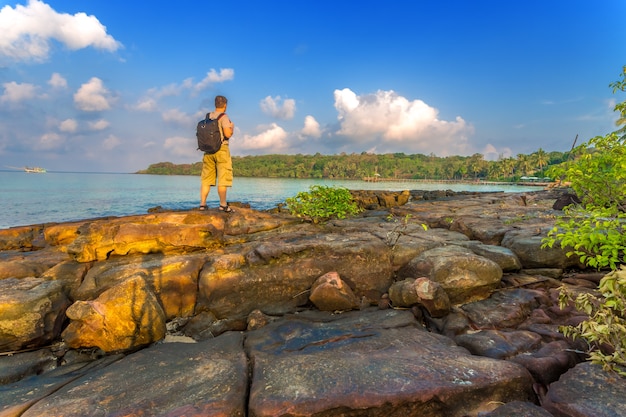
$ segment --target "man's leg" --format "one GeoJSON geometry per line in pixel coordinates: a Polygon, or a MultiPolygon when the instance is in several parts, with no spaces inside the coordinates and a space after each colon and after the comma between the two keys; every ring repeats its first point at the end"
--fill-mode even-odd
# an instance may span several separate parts
{"type": "Polygon", "coordinates": [[[210,191],[211,186],[207,184],[203,183],[201,183],[200,194],[200,206],[206,206],[206,201],[210,191]]]}
{"type": "Polygon", "coordinates": [[[220,205],[224,207],[228,206],[227,205],[227,191],[228,187],[224,186],[218,186],[217,189],[218,194],[220,201],[220,205]]]}

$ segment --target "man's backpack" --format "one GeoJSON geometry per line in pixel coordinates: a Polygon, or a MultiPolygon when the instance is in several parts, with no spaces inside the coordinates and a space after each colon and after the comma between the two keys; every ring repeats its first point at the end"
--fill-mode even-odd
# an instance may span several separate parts
{"type": "Polygon", "coordinates": [[[215,119],[210,119],[207,112],[206,118],[197,123],[197,129],[196,133],[198,144],[198,149],[208,154],[215,154],[221,147],[223,140],[223,134],[219,125],[219,119],[226,114],[222,113],[215,119]]]}

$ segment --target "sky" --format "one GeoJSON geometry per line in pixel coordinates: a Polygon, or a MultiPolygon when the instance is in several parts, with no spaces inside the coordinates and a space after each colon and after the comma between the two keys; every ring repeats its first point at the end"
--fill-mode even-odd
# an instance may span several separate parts
{"type": "Polygon", "coordinates": [[[213,106],[214,95],[224,95],[229,99],[228,113],[236,128],[230,143],[231,155],[377,153],[433,154],[439,156],[483,154],[488,161],[542,150],[567,152],[578,135],[578,143],[615,131],[615,104],[626,99],[623,93],[613,94],[608,84],[618,80],[626,60],[626,0],[479,0],[333,1],[326,0],[226,1],[217,3],[201,1],[40,0],[0,1],[0,169],[39,165],[51,171],[90,172],[135,172],[157,162],[192,163],[202,160],[195,138],[195,125],[213,106]]]}

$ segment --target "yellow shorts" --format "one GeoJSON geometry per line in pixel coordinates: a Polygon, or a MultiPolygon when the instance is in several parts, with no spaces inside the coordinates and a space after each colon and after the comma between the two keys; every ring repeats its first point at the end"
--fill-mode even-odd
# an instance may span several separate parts
{"type": "Polygon", "coordinates": [[[217,185],[222,186],[231,187],[233,182],[232,159],[231,159],[229,147],[227,142],[225,142],[217,153],[210,155],[204,153],[201,175],[201,180],[202,184],[214,186],[217,185]]]}

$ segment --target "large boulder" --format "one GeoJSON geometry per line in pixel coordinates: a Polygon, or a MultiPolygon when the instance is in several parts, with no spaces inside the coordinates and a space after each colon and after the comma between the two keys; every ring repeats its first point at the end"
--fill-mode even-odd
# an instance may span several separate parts
{"type": "Polygon", "coordinates": [[[67,316],[71,321],[61,335],[70,348],[81,348],[96,347],[106,352],[113,352],[130,350],[142,347],[164,338],[166,329],[165,320],[165,314],[158,301],[143,278],[135,277],[124,281],[102,293],[95,301],[77,301],[67,309],[67,316]]]}
{"type": "Polygon", "coordinates": [[[13,278],[38,277],[46,271],[59,263],[69,259],[68,255],[52,248],[33,251],[10,251],[0,252],[0,279],[13,278]]]}
{"type": "Polygon", "coordinates": [[[313,416],[354,415],[388,416],[413,415],[459,417],[493,410],[502,401],[528,401],[533,398],[532,379],[524,368],[515,364],[474,356],[456,346],[448,338],[422,330],[409,311],[385,310],[369,310],[361,312],[349,312],[334,317],[323,313],[318,316],[306,316],[301,314],[248,333],[245,343],[253,364],[248,413],[257,417],[286,415],[313,416]]]}
{"type": "Polygon", "coordinates": [[[2,251],[20,249],[25,249],[36,248],[39,237],[43,229],[43,225],[35,225],[31,226],[24,226],[5,229],[0,229],[0,250],[2,251]]]}
{"type": "Polygon", "coordinates": [[[375,303],[387,290],[392,281],[393,275],[390,258],[390,249],[381,241],[366,233],[352,233],[350,234],[300,235],[281,234],[280,239],[272,239],[258,244],[244,255],[224,254],[207,263],[200,273],[198,309],[212,311],[218,318],[233,317],[244,317],[254,310],[259,309],[267,314],[280,314],[293,311],[309,302],[309,290],[320,276],[332,271],[336,271],[359,299],[364,297],[375,303]]]}
{"type": "MultiPolygon", "coordinates": [[[[86,222],[80,225],[76,231],[75,239],[67,245],[67,250],[78,262],[87,262],[97,260],[104,260],[114,255],[161,253],[181,253],[193,249],[217,248],[224,245],[226,236],[243,236],[274,229],[293,220],[258,212],[240,207],[232,216],[217,212],[167,212],[86,222]]],[[[56,231],[55,236],[63,235],[62,231],[56,231]]],[[[46,239],[52,239],[51,235],[46,239]]]]}
{"type": "Polygon", "coordinates": [[[550,385],[547,394],[543,400],[542,406],[556,416],[587,417],[605,417],[626,416],[626,378],[604,371],[600,366],[586,362],[577,365],[562,375],[560,379],[550,385]]]}
{"type": "Polygon", "coordinates": [[[114,258],[107,261],[96,262],[89,270],[78,288],[71,292],[72,297],[77,300],[92,300],[98,297],[101,293],[123,281],[133,277],[142,277],[151,290],[157,297],[163,309],[168,320],[177,317],[187,317],[193,315],[196,304],[199,272],[209,257],[208,253],[200,252],[196,253],[166,256],[160,254],[138,255],[114,258]]]}
{"type": "Polygon", "coordinates": [[[516,254],[524,268],[557,268],[564,269],[570,267],[580,267],[582,266],[576,256],[568,257],[566,249],[562,249],[558,244],[551,247],[543,247],[543,240],[546,236],[549,229],[531,230],[524,229],[522,230],[514,230],[506,233],[501,243],[501,246],[509,249],[516,254]]]}
{"type": "Polygon", "coordinates": [[[500,283],[503,273],[499,265],[493,261],[475,254],[471,250],[454,245],[428,250],[413,259],[398,271],[398,279],[426,277],[440,284],[446,292],[452,304],[459,304],[487,298],[500,283]]]}
{"type": "MultiPolygon", "coordinates": [[[[248,368],[241,333],[231,333],[218,338],[199,343],[173,343],[157,344],[108,364],[87,374],[75,370],[70,380],[60,372],[56,378],[48,377],[46,381],[48,386],[56,385],[54,391],[42,401],[36,401],[19,416],[25,417],[61,415],[66,416],[145,416],[149,415],[198,417],[205,416],[246,416],[246,395],[248,383],[248,368]]],[[[36,396],[32,389],[19,396],[0,398],[0,403],[17,408],[36,396]]]]}
{"type": "Polygon", "coordinates": [[[20,279],[10,278],[0,280],[0,351],[9,351],[32,347],[43,346],[58,337],[62,330],[65,318],[65,311],[70,303],[63,290],[61,282],[51,281],[40,278],[29,277],[20,279]]]}

